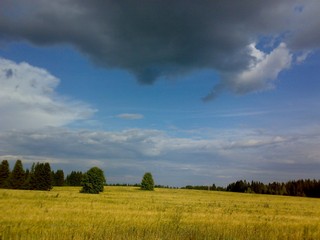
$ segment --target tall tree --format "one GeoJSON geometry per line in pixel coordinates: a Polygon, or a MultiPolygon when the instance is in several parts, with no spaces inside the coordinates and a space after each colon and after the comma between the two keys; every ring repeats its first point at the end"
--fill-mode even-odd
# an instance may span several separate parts
{"type": "Polygon", "coordinates": [[[103,172],[100,168],[96,167],[93,167],[84,174],[82,181],[82,188],[80,192],[83,193],[99,194],[97,193],[102,192],[103,192],[104,188],[105,183],[106,185],[106,180],[103,172]]]}
{"type": "Polygon", "coordinates": [[[31,175],[30,179],[29,188],[33,190],[51,190],[52,188],[52,181],[51,168],[49,163],[38,163],[34,166],[34,170],[31,170],[30,175],[31,175]]]}
{"type": "Polygon", "coordinates": [[[145,173],[142,179],[141,184],[141,188],[142,190],[146,190],[153,191],[154,189],[154,181],[151,173],[150,172],[146,172],[148,173],[145,173]]]}
{"type": "Polygon", "coordinates": [[[7,182],[10,175],[10,173],[9,164],[7,160],[3,160],[0,165],[0,188],[6,188],[8,183],[7,182]]]}
{"type": "Polygon", "coordinates": [[[16,189],[22,189],[25,181],[25,172],[23,168],[23,166],[21,160],[17,160],[11,173],[9,179],[8,184],[9,182],[9,188],[16,189]]]}
{"type": "Polygon", "coordinates": [[[26,169],[25,174],[25,180],[21,188],[24,189],[29,189],[30,174],[30,170],[28,169],[26,169]]]}
{"type": "Polygon", "coordinates": [[[34,183],[32,183],[34,175],[35,167],[35,163],[33,163],[31,169],[27,175],[26,173],[25,181],[23,187],[25,189],[34,189],[32,185],[34,183]]]}
{"type": "Polygon", "coordinates": [[[49,163],[47,162],[45,163],[44,164],[42,175],[44,181],[42,182],[44,183],[43,186],[43,190],[51,190],[52,188],[52,183],[53,181],[51,173],[51,168],[49,163]]]}
{"type": "Polygon", "coordinates": [[[53,178],[54,176],[54,186],[63,186],[64,184],[64,174],[63,170],[60,169],[55,172],[53,178]]]}
{"type": "Polygon", "coordinates": [[[72,171],[71,173],[67,175],[66,180],[66,184],[70,186],[81,186],[82,179],[83,177],[83,173],[80,171],[72,171]]]}

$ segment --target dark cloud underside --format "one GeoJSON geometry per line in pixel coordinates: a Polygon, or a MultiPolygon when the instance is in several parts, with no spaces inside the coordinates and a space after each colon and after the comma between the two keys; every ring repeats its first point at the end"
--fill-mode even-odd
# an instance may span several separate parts
{"type": "Polygon", "coordinates": [[[317,29],[318,24],[304,25],[304,32],[309,34],[305,41],[299,34],[300,28],[299,21],[320,23],[319,18],[314,9],[319,9],[319,3],[312,1],[230,1],[187,1],[183,0],[169,1],[158,0],[150,1],[113,0],[105,1],[98,0],[88,1],[65,0],[51,1],[32,0],[27,2],[22,0],[4,0],[0,12],[0,36],[8,38],[27,40],[35,44],[44,45],[67,43],[75,46],[98,64],[110,68],[117,68],[124,69],[133,73],[141,84],[151,84],[160,77],[168,77],[187,73],[191,71],[208,68],[216,70],[220,74],[236,74],[247,69],[252,61],[252,57],[249,52],[248,45],[262,36],[287,36],[284,40],[297,49],[306,49],[312,47],[319,47],[319,35],[317,29]]]}

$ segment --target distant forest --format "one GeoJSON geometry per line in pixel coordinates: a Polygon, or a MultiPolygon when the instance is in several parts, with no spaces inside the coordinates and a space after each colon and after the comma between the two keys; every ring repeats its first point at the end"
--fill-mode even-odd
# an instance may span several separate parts
{"type": "MultiPolygon", "coordinates": [[[[21,160],[17,160],[12,170],[11,171],[7,160],[3,160],[0,165],[0,188],[13,189],[40,190],[51,190],[53,186],[82,186],[82,179],[85,174],[80,171],[73,171],[65,177],[64,171],[60,169],[53,172],[49,163],[34,163],[29,171],[29,169],[24,170],[21,160]]],[[[196,186],[188,185],[181,188],[186,189],[204,190],[217,191],[224,191],[244,193],[266,194],[292,196],[311,197],[320,198],[320,180],[312,180],[309,179],[305,180],[295,180],[284,183],[275,182],[266,184],[261,182],[253,181],[249,182],[245,180],[240,180],[229,184],[226,188],[222,187],[217,187],[214,183],[210,186],[196,186]]],[[[110,184],[117,186],[140,186],[140,184],[110,184]]],[[[154,185],[158,188],[172,188],[172,187],[160,185],[154,185]]]]}
{"type": "Polygon", "coordinates": [[[320,180],[312,180],[308,179],[306,180],[295,180],[284,183],[275,182],[266,184],[257,181],[253,181],[249,182],[245,180],[240,180],[230,184],[226,188],[220,187],[216,187],[214,183],[212,186],[193,186],[189,185],[183,188],[188,189],[204,190],[223,191],[246,193],[267,194],[276,195],[295,196],[320,198],[320,180]]]}

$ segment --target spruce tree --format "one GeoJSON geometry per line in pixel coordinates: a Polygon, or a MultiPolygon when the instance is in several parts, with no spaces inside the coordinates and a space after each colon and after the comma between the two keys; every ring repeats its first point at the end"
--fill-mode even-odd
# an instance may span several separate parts
{"type": "Polygon", "coordinates": [[[10,175],[10,173],[9,164],[7,160],[3,160],[0,165],[0,188],[6,188],[8,183],[9,182],[7,182],[10,175]]]}
{"type": "Polygon", "coordinates": [[[25,181],[25,170],[24,172],[23,166],[21,160],[17,160],[11,173],[9,179],[8,184],[9,182],[9,188],[14,189],[22,189],[25,181]]]}
{"type": "Polygon", "coordinates": [[[44,180],[43,183],[44,183],[43,186],[43,190],[51,190],[52,188],[53,178],[52,180],[51,169],[50,164],[47,162],[44,164],[42,176],[44,180]]]}
{"type": "Polygon", "coordinates": [[[67,174],[66,180],[66,184],[69,186],[81,186],[83,175],[84,174],[80,171],[72,171],[68,176],[67,174]]]}
{"type": "Polygon", "coordinates": [[[34,179],[35,163],[33,163],[30,172],[29,170],[29,174],[26,177],[26,179],[24,185],[24,189],[28,189],[30,190],[34,189],[34,188],[33,184],[34,185],[33,181],[34,179]]]}
{"type": "Polygon", "coordinates": [[[25,174],[25,180],[22,186],[22,189],[29,189],[29,183],[30,177],[30,173],[29,169],[26,169],[25,174]]]}
{"type": "Polygon", "coordinates": [[[151,173],[149,172],[148,172],[144,174],[141,184],[141,188],[142,190],[146,190],[153,191],[154,189],[154,181],[151,173]]]}
{"type": "Polygon", "coordinates": [[[31,175],[30,177],[29,188],[33,190],[51,190],[52,188],[52,181],[51,168],[49,163],[38,163],[34,166],[34,170],[32,169],[29,175],[31,175]]]}
{"type": "Polygon", "coordinates": [[[57,186],[63,186],[64,184],[64,174],[63,170],[57,170],[54,174],[54,185],[57,186]]]}

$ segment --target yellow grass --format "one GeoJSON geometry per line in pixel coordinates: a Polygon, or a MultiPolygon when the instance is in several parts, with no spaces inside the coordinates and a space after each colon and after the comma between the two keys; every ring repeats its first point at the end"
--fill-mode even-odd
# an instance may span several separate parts
{"type": "Polygon", "coordinates": [[[36,191],[8,190],[0,189],[0,239],[132,239],[287,239],[320,239],[320,199],[232,193],[188,190],[157,189],[153,192],[145,192],[133,187],[106,187],[104,192],[98,195],[80,194],[79,188],[65,187],[58,187],[49,192],[36,191]]]}

